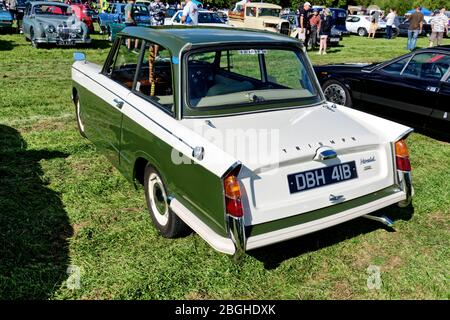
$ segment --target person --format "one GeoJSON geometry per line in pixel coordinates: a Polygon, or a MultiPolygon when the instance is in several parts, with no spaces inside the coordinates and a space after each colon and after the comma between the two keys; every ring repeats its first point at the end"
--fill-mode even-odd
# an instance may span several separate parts
{"type": "Polygon", "coordinates": [[[318,54],[327,54],[327,44],[328,36],[330,35],[332,27],[332,20],[331,13],[330,9],[326,8],[323,10],[323,14],[321,18],[319,33],[320,41],[319,51],[318,54]]]}
{"type": "Polygon", "coordinates": [[[441,7],[440,11],[436,12],[434,16],[431,18],[430,22],[432,30],[432,32],[430,38],[430,45],[429,43],[430,48],[433,47],[433,46],[435,42],[438,47],[440,45],[444,35],[444,32],[448,33],[449,27],[448,29],[449,18],[445,15],[446,9],[441,7]]]}
{"type": "Polygon", "coordinates": [[[321,18],[319,14],[319,10],[318,9],[314,9],[313,11],[313,15],[310,17],[309,21],[311,28],[310,38],[311,40],[312,46],[310,46],[314,49],[315,49],[317,44],[317,40],[319,37],[319,33],[321,18]]]}
{"type": "Polygon", "coordinates": [[[309,42],[310,34],[310,30],[309,17],[311,10],[311,3],[309,2],[305,2],[303,6],[304,7],[299,8],[299,20],[298,24],[300,28],[299,37],[302,41],[303,40],[306,45],[306,47],[309,42]]]}
{"type": "Polygon", "coordinates": [[[186,3],[182,13],[181,20],[182,23],[187,25],[191,25],[195,26],[198,25],[198,8],[196,4],[191,0],[186,0],[186,3]]]}
{"type": "MultiPolygon", "coordinates": [[[[136,22],[135,22],[133,14],[134,10],[134,6],[135,0],[128,0],[128,2],[124,9],[125,21],[125,26],[127,27],[132,26],[136,26],[136,22]]],[[[135,43],[134,49],[133,51],[134,53],[138,53],[138,42],[139,42],[136,38],[135,43]]],[[[126,38],[127,47],[130,52],[131,49],[131,40],[129,37],[127,40],[126,38]]]]}
{"type": "Polygon", "coordinates": [[[376,31],[377,31],[380,18],[380,12],[376,10],[371,13],[371,21],[368,34],[368,38],[375,38],[376,31]]]}
{"type": "Polygon", "coordinates": [[[6,5],[7,3],[7,7],[14,21],[15,20],[16,20],[17,30],[19,30],[20,29],[18,16],[17,5],[17,0],[7,0],[6,5]]]}
{"type": "Polygon", "coordinates": [[[154,0],[156,1],[151,2],[148,8],[150,12],[158,12],[162,10],[165,10],[165,7],[163,3],[159,0],[154,0]]]}
{"type": "Polygon", "coordinates": [[[394,9],[391,8],[389,13],[386,17],[386,38],[388,39],[392,39],[392,34],[393,26],[395,22],[396,17],[396,13],[394,9]]]}
{"type": "Polygon", "coordinates": [[[423,26],[424,16],[422,12],[421,13],[421,8],[420,6],[416,7],[416,8],[415,12],[410,15],[407,19],[409,22],[408,32],[408,36],[407,49],[411,51],[415,49],[417,41],[418,36],[421,32],[422,34],[423,26]]]}

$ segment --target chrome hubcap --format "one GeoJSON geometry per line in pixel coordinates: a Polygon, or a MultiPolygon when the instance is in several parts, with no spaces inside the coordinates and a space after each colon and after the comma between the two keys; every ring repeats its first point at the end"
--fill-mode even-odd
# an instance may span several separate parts
{"type": "Polygon", "coordinates": [[[167,201],[167,197],[161,180],[157,174],[152,173],[149,178],[149,184],[150,202],[151,208],[155,218],[160,225],[166,225],[168,221],[169,211],[167,201]]]}
{"type": "Polygon", "coordinates": [[[325,88],[324,93],[325,96],[327,100],[328,101],[341,105],[345,105],[347,99],[345,91],[343,87],[337,84],[332,84],[325,88]]]}

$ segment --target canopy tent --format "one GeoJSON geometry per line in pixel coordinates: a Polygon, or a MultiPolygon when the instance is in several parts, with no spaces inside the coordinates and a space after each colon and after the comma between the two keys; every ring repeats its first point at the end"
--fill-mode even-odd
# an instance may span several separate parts
{"type": "MultiPolygon", "coordinates": [[[[422,8],[421,11],[425,16],[428,16],[432,14],[432,11],[429,10],[425,8],[422,8]]],[[[408,10],[407,14],[411,14],[415,12],[417,10],[413,9],[409,11],[408,10]]]]}

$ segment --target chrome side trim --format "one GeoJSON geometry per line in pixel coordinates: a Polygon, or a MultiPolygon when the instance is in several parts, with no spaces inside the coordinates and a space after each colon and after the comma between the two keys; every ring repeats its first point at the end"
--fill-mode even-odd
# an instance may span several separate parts
{"type": "Polygon", "coordinates": [[[405,171],[397,170],[397,175],[399,187],[406,195],[406,199],[399,202],[398,205],[400,207],[407,207],[411,202],[414,191],[412,183],[412,177],[411,172],[407,171],[405,171]]]}
{"type": "Polygon", "coordinates": [[[241,261],[245,254],[246,246],[246,238],[244,221],[244,217],[234,217],[228,214],[227,215],[227,223],[228,233],[235,247],[235,253],[233,254],[233,258],[235,262],[241,261]]]}

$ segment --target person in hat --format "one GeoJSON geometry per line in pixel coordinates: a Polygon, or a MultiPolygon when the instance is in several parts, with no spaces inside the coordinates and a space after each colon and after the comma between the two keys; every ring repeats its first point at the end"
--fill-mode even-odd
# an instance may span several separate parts
{"type": "Polygon", "coordinates": [[[298,26],[300,27],[299,38],[304,41],[305,47],[309,43],[310,33],[311,30],[309,20],[311,12],[311,3],[309,2],[305,2],[303,6],[299,8],[299,18],[298,26]]]}

